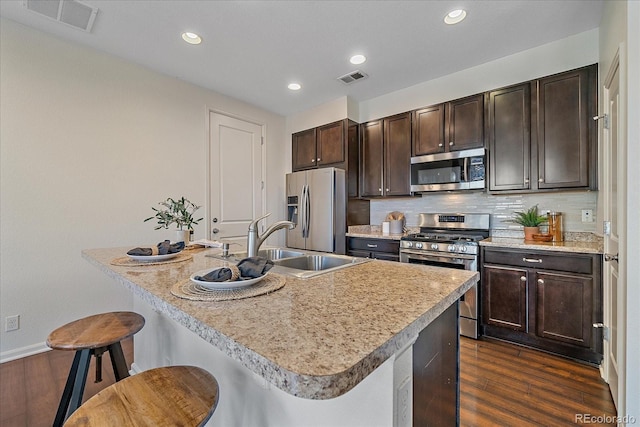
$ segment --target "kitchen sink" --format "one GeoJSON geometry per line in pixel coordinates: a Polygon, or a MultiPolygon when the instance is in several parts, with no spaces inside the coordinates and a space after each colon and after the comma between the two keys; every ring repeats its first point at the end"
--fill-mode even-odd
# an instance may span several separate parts
{"type": "MultiPolygon", "coordinates": [[[[271,260],[279,260],[284,258],[299,257],[305,255],[305,253],[298,251],[291,250],[283,248],[269,248],[267,249],[260,249],[258,252],[258,256],[271,260]]],[[[239,260],[247,257],[247,252],[238,252],[230,254],[230,256],[239,260]]]]}
{"type": "Polygon", "coordinates": [[[324,270],[353,263],[353,258],[345,258],[333,256],[319,255],[306,255],[304,256],[300,256],[293,258],[283,259],[274,261],[275,265],[302,270],[308,270],[317,271],[324,270]]]}
{"type": "MultiPolygon", "coordinates": [[[[265,249],[259,249],[257,256],[265,258],[273,261],[286,258],[297,257],[307,255],[303,252],[282,248],[267,248],[265,249]]],[[[208,256],[236,263],[247,257],[247,252],[234,252],[225,257],[221,254],[216,254],[206,255],[208,256]]]]}
{"type": "Polygon", "coordinates": [[[306,255],[278,260],[274,260],[275,265],[273,271],[301,278],[307,278],[314,277],[318,275],[370,261],[370,259],[338,255],[312,255],[308,254],[306,255]]]}
{"type": "MultiPolygon", "coordinates": [[[[274,262],[273,272],[300,278],[310,278],[322,274],[331,272],[340,269],[370,261],[370,259],[334,254],[330,254],[293,250],[286,248],[267,248],[258,250],[258,256],[266,258],[274,262]]],[[[208,256],[235,263],[247,257],[247,252],[235,252],[224,258],[221,254],[206,255],[208,256]]]]}

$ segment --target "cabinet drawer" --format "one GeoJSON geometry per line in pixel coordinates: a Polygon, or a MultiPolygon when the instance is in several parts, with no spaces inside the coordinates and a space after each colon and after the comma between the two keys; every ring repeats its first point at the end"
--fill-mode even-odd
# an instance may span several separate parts
{"type": "Polygon", "coordinates": [[[399,254],[399,241],[386,239],[351,238],[351,236],[348,240],[348,250],[360,250],[380,252],[385,252],[393,254],[399,254]]]}
{"type": "Polygon", "coordinates": [[[593,274],[593,267],[594,263],[592,255],[548,253],[537,251],[525,252],[489,249],[485,249],[484,254],[484,263],[508,265],[522,267],[527,267],[545,270],[553,270],[570,272],[589,275],[593,274]]]}

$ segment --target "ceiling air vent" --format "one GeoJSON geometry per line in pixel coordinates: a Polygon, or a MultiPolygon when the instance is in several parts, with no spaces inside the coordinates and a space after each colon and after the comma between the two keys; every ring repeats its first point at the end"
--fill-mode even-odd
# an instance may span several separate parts
{"type": "Polygon", "coordinates": [[[360,70],[357,70],[350,73],[344,75],[340,77],[338,77],[338,81],[339,80],[345,84],[350,84],[356,81],[361,80],[368,77],[368,75],[360,70]]]}
{"type": "Polygon", "coordinates": [[[98,9],[87,5],[75,0],[23,0],[23,5],[29,10],[78,29],[88,32],[90,32],[96,17],[98,9]]]}

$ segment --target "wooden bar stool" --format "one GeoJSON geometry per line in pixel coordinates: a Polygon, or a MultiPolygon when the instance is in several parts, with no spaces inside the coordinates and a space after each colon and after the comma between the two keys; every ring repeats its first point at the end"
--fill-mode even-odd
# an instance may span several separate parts
{"type": "Polygon", "coordinates": [[[122,340],[136,333],[144,326],[145,320],[141,315],[131,312],[111,312],[91,316],[68,323],[51,332],[47,339],[47,345],[52,349],[76,351],[74,358],[55,418],[53,427],[62,426],[65,419],[81,405],[89,367],[91,356],[96,356],[96,382],[100,382],[102,378],[102,355],[105,351],[109,352],[116,382],[129,376],[128,370],[121,345],[122,340]]]}
{"type": "Polygon", "coordinates": [[[72,414],[64,425],[66,427],[93,426],[128,426],[153,427],[198,426],[204,425],[212,415],[218,403],[219,389],[215,377],[205,370],[194,366],[173,366],[153,369],[139,373],[114,384],[97,393],[72,414]]]}

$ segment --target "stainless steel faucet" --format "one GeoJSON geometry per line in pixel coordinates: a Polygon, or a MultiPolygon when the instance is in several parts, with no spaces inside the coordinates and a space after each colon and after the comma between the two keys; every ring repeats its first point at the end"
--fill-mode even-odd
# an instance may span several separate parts
{"type": "Polygon", "coordinates": [[[258,222],[271,214],[269,213],[252,221],[248,228],[247,247],[247,256],[252,257],[257,256],[258,251],[263,242],[275,231],[287,227],[290,229],[295,228],[296,224],[290,221],[279,221],[273,224],[260,236],[258,230],[258,222]]]}

